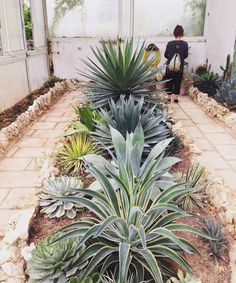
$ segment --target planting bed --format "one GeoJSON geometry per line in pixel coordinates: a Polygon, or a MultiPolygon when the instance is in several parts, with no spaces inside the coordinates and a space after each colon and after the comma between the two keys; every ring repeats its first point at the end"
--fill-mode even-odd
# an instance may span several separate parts
{"type": "Polygon", "coordinates": [[[150,62],[144,65],[142,59],[143,46],[134,52],[132,39],[121,46],[119,42],[115,46],[111,43],[102,43],[103,52],[97,51],[103,70],[91,60],[86,66],[92,71],[85,76],[91,80],[88,86],[87,102],[75,107],[76,118],[71,123],[55,149],[47,164],[55,164],[46,175],[51,177],[44,179],[39,194],[38,208],[29,228],[28,247],[24,248],[21,253],[25,259],[25,274],[32,282],[93,283],[138,283],[142,282],[159,283],[175,283],[179,275],[178,270],[182,270],[184,275],[190,277],[192,283],[230,283],[231,275],[229,252],[233,238],[225,227],[221,227],[217,208],[213,207],[208,190],[209,180],[205,171],[201,166],[192,162],[193,145],[187,143],[177,128],[166,107],[158,100],[151,97],[154,83],[153,74],[149,72],[150,62]],[[96,273],[101,273],[98,279],[96,273]]]}
{"type": "Polygon", "coordinates": [[[54,86],[57,81],[54,81],[49,84],[50,83],[45,83],[44,86],[34,91],[10,108],[5,110],[4,111],[0,113],[0,130],[3,128],[8,126],[17,119],[17,117],[28,109],[28,107],[32,105],[35,99],[36,99],[42,95],[47,93],[50,89],[50,88],[54,86]]]}

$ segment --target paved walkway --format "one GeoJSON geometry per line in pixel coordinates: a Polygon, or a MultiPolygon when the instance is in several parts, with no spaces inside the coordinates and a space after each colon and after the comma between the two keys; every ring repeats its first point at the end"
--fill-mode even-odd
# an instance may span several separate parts
{"type": "Polygon", "coordinates": [[[38,179],[40,169],[37,167],[37,160],[52,152],[54,143],[59,136],[63,133],[68,121],[73,117],[74,113],[72,105],[75,105],[81,95],[80,91],[73,91],[65,94],[45,113],[31,126],[21,140],[16,144],[6,153],[6,157],[0,161],[0,239],[2,236],[9,220],[16,212],[18,210],[29,207],[35,195],[35,191],[34,186],[38,179]]]}
{"type": "Polygon", "coordinates": [[[229,185],[232,189],[236,189],[236,137],[229,134],[226,128],[218,121],[209,117],[204,111],[187,96],[181,96],[180,103],[171,105],[174,113],[183,125],[190,138],[192,138],[197,146],[202,152],[202,156],[208,168],[213,170],[216,176],[224,178],[225,183],[229,185]]]}

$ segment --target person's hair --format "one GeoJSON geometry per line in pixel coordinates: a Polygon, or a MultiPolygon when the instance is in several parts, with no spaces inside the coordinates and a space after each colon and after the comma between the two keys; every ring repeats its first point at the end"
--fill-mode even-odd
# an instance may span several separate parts
{"type": "Polygon", "coordinates": [[[148,45],[146,49],[146,51],[157,51],[160,49],[154,44],[152,43],[148,45]]]}
{"type": "Polygon", "coordinates": [[[182,26],[181,25],[177,25],[174,30],[173,33],[175,37],[183,37],[184,35],[184,30],[182,26]]]}

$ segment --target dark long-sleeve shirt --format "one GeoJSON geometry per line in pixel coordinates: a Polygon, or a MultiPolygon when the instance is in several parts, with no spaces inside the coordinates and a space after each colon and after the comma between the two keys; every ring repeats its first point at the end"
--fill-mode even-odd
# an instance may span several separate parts
{"type": "Polygon", "coordinates": [[[166,59],[167,57],[167,65],[169,64],[175,53],[177,53],[180,55],[181,61],[180,71],[183,72],[184,66],[184,61],[188,56],[188,44],[186,41],[180,40],[175,40],[168,42],[164,55],[166,59]]]}

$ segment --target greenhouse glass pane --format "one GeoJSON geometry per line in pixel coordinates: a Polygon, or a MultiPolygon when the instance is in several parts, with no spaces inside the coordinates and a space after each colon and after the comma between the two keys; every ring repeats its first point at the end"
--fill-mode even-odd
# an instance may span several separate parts
{"type": "Polygon", "coordinates": [[[145,6],[143,0],[134,0],[134,32],[135,36],[145,36],[143,37],[152,36],[160,36],[158,37],[172,36],[173,28],[178,24],[183,25],[185,32],[185,36],[203,36],[204,32],[204,27],[206,4],[206,0],[145,0],[145,6]]]}
{"type": "Polygon", "coordinates": [[[72,0],[47,0],[48,19],[49,25],[50,37],[60,37],[64,36],[67,37],[112,37],[117,36],[118,32],[118,0],[72,0]]]}

